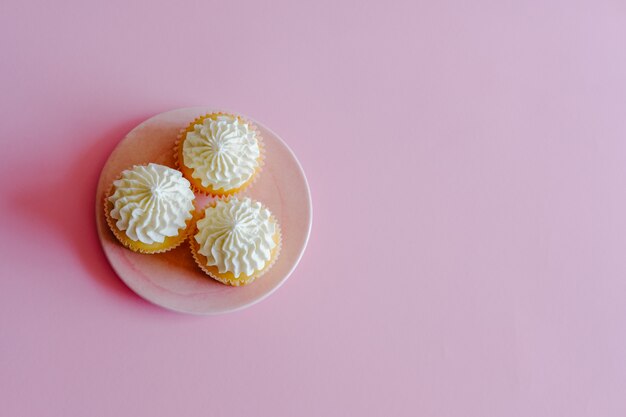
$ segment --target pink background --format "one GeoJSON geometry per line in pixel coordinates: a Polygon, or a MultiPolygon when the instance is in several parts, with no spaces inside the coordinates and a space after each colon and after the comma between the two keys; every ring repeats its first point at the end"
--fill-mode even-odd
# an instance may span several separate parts
{"type": "Polygon", "coordinates": [[[626,4],[622,1],[559,1],[302,2],[4,1],[0,7],[1,268],[0,295],[0,415],[5,416],[580,416],[625,416],[626,407],[626,4]],[[298,155],[309,177],[314,203],[314,225],[308,249],[293,277],[270,298],[244,311],[217,317],[194,317],[168,312],[142,301],[114,275],[99,246],[93,217],[96,180],[106,157],[128,130],[154,113],[190,105],[222,106],[251,115],[280,134],[298,155]]]}

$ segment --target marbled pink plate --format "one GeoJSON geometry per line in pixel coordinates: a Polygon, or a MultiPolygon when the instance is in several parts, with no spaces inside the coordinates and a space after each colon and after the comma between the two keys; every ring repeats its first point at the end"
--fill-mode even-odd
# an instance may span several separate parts
{"type": "Polygon", "coordinates": [[[96,215],[98,231],[104,252],[112,266],[122,280],[141,297],[155,304],[174,311],[196,314],[218,314],[245,308],[267,297],[286,281],[297,265],[305,249],[311,229],[312,211],[310,192],[303,170],[295,156],[287,146],[276,134],[257,122],[265,143],[266,153],[265,166],[257,182],[241,194],[263,202],[274,214],[280,222],[283,236],[282,250],[279,258],[270,271],[254,282],[244,287],[231,287],[216,282],[203,273],[194,262],[187,243],[164,254],[148,255],[135,253],[125,248],[118,242],[106,223],[103,207],[104,193],[123,170],[137,164],[152,162],[174,167],[174,143],[180,130],[196,117],[216,110],[203,107],[194,107],[174,110],[154,116],[133,129],[119,144],[111,154],[102,171],[98,184],[96,200],[96,215]]]}

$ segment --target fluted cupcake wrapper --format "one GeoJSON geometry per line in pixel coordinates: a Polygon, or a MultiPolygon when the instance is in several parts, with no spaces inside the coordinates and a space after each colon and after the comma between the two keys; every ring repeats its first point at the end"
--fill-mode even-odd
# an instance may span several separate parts
{"type": "Polygon", "coordinates": [[[114,186],[112,183],[103,200],[104,212],[106,221],[111,231],[120,243],[127,248],[135,252],[146,254],[154,254],[167,252],[181,245],[187,239],[190,232],[195,226],[195,221],[196,215],[195,211],[191,212],[192,217],[186,221],[186,225],[185,229],[179,229],[179,234],[176,236],[166,237],[164,242],[157,245],[156,249],[147,249],[143,247],[144,243],[134,241],[127,236],[125,232],[119,229],[116,224],[116,219],[111,217],[110,212],[112,204],[108,199],[113,193],[114,186]],[[167,246],[163,247],[164,243],[168,241],[167,246]]]}
{"type": "Polygon", "coordinates": [[[257,181],[264,168],[266,152],[263,138],[256,124],[238,115],[230,113],[218,111],[219,112],[206,113],[197,117],[184,128],[180,130],[174,145],[174,153],[175,167],[183,173],[184,177],[188,179],[191,184],[192,188],[195,193],[213,197],[229,196],[238,194],[254,185],[257,181]],[[197,178],[189,178],[186,174],[184,164],[182,160],[182,151],[181,147],[186,135],[195,124],[201,123],[207,118],[213,115],[221,116],[220,115],[236,117],[243,122],[247,123],[255,133],[260,152],[257,168],[250,179],[240,186],[236,188],[228,190],[219,189],[210,191],[200,187],[196,184],[197,178]]]}
{"type": "Polygon", "coordinates": [[[241,286],[249,284],[262,276],[273,267],[280,255],[282,248],[282,233],[279,223],[273,214],[270,218],[276,225],[276,232],[273,238],[277,244],[272,250],[270,259],[266,264],[263,269],[256,271],[250,276],[241,274],[239,278],[231,278],[224,274],[220,274],[216,266],[210,266],[206,264],[206,257],[198,253],[200,245],[195,239],[197,232],[197,222],[203,218],[203,213],[206,208],[215,206],[217,200],[228,201],[232,196],[223,196],[206,205],[203,209],[198,211],[198,215],[194,217],[196,220],[192,229],[188,237],[189,244],[193,258],[196,263],[200,268],[204,272],[213,279],[223,284],[233,286],[241,286]]]}

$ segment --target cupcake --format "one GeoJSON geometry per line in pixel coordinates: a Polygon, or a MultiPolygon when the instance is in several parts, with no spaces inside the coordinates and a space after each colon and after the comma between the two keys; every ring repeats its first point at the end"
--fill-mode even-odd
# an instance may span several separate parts
{"type": "Polygon", "coordinates": [[[263,160],[262,144],[261,139],[256,127],[250,123],[235,115],[221,113],[211,113],[195,119],[181,134],[177,143],[176,155],[178,166],[185,177],[189,180],[196,191],[215,196],[231,195],[241,191],[250,185],[260,172],[263,160]]]}
{"type": "Polygon", "coordinates": [[[195,230],[190,237],[192,253],[197,263],[203,271],[216,280],[228,285],[237,286],[248,284],[269,270],[279,255],[281,243],[281,235],[279,225],[269,210],[260,203],[247,198],[231,198],[216,200],[201,213],[195,230]]]}
{"type": "Polygon", "coordinates": [[[105,213],[108,225],[121,244],[134,251],[144,253],[155,253],[164,252],[181,244],[187,237],[194,210],[194,194],[190,187],[190,183],[177,170],[161,165],[151,163],[147,165],[137,165],[122,172],[120,178],[114,182],[105,200],[105,213]]]}

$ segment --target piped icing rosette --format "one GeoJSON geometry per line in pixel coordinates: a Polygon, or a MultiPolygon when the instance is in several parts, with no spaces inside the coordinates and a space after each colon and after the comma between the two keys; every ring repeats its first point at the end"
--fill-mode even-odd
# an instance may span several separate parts
{"type": "Polygon", "coordinates": [[[197,222],[197,231],[191,238],[192,251],[197,262],[204,271],[217,280],[230,285],[242,285],[250,282],[269,269],[278,255],[281,235],[278,223],[267,208],[260,203],[247,198],[233,198],[226,200],[218,200],[204,210],[204,217],[197,222]]]}
{"type": "Polygon", "coordinates": [[[153,252],[166,250],[181,243],[186,237],[185,231],[192,218],[194,196],[189,183],[179,171],[162,165],[151,163],[147,165],[138,165],[122,172],[121,177],[113,183],[110,195],[107,199],[107,216],[112,229],[120,241],[132,249],[143,252],[153,252]]]}
{"type": "Polygon", "coordinates": [[[214,195],[230,195],[242,190],[251,183],[254,177],[260,170],[262,162],[262,150],[260,137],[255,127],[238,116],[220,113],[212,113],[194,120],[181,135],[178,146],[178,157],[179,165],[184,175],[198,191],[214,195]]]}

